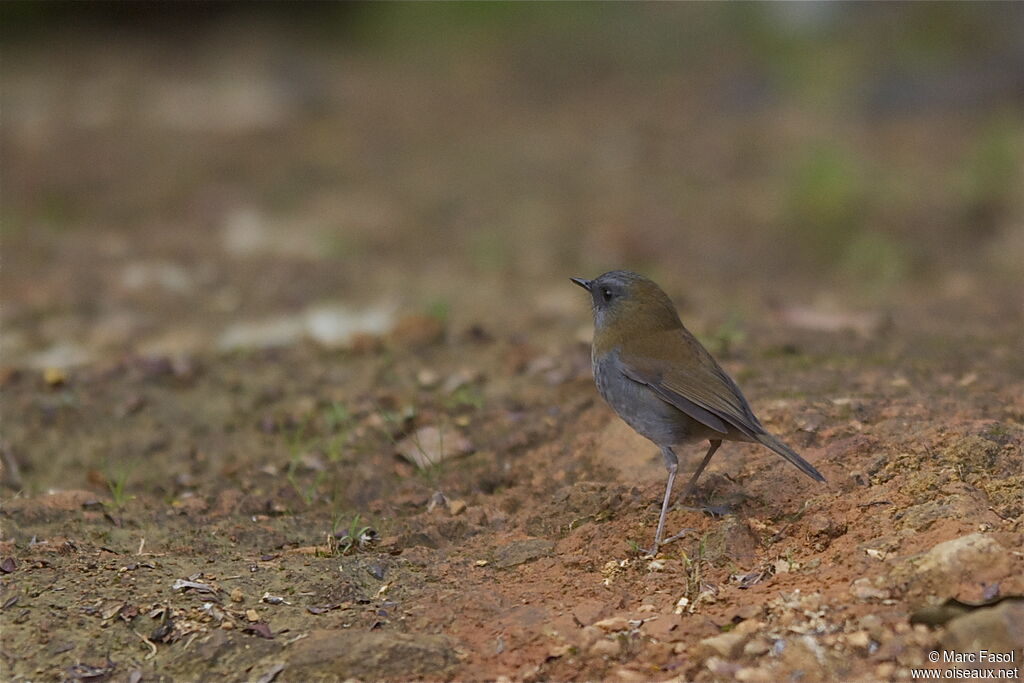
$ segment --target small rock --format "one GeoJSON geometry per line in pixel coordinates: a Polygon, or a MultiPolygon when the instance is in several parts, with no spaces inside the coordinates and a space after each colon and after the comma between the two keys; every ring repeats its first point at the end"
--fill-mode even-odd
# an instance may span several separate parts
{"type": "Polygon", "coordinates": [[[448,678],[441,673],[458,663],[457,653],[444,636],[411,633],[371,631],[362,633],[357,629],[339,629],[335,630],[314,630],[291,646],[287,667],[288,679],[293,681],[354,679],[363,680],[409,680],[416,679],[443,680],[448,678]]]}
{"type": "Polygon", "coordinates": [[[698,657],[702,658],[706,658],[712,655],[717,655],[727,660],[732,659],[739,655],[748,637],[746,634],[739,633],[731,631],[700,640],[698,647],[698,657]]]}
{"type": "Polygon", "coordinates": [[[794,327],[809,330],[834,333],[848,330],[856,332],[865,338],[875,338],[890,322],[888,317],[880,312],[868,311],[868,312],[844,310],[836,308],[815,308],[795,305],[782,308],[778,312],[784,322],[794,327]]]}
{"type": "Polygon", "coordinates": [[[854,648],[864,651],[868,650],[871,644],[871,639],[867,631],[860,630],[846,635],[845,638],[847,644],[854,648]]]}
{"type": "Polygon", "coordinates": [[[614,671],[614,676],[620,680],[630,682],[638,682],[650,680],[650,676],[635,670],[624,667],[617,667],[614,671]]]}
{"type": "Polygon", "coordinates": [[[705,544],[705,559],[713,565],[718,566],[732,563],[742,564],[755,558],[760,544],[758,538],[750,529],[747,523],[734,515],[728,515],[708,533],[705,544]]]}
{"type": "Polygon", "coordinates": [[[230,325],[220,334],[216,343],[221,350],[240,350],[269,348],[289,345],[299,340],[305,332],[304,322],[299,314],[291,316],[281,316],[254,321],[237,322],[230,325]]]}
{"type": "Polygon", "coordinates": [[[449,514],[453,516],[457,516],[466,510],[467,506],[466,501],[459,499],[455,500],[448,500],[447,506],[449,514]]]}
{"type": "Polygon", "coordinates": [[[434,370],[427,368],[422,368],[417,374],[417,383],[424,389],[432,389],[440,383],[441,379],[439,374],[434,370]]]}
{"type": "Polygon", "coordinates": [[[241,603],[244,599],[244,594],[238,587],[232,589],[230,593],[230,597],[231,601],[237,603],[241,603]]]}
{"type": "Polygon", "coordinates": [[[756,637],[747,642],[743,648],[743,654],[747,656],[756,658],[765,654],[771,649],[771,645],[767,639],[759,637],[756,637]]]}
{"type": "Polygon", "coordinates": [[[573,608],[572,613],[577,622],[584,626],[591,625],[610,611],[608,602],[600,600],[584,600],[579,603],[573,608]]]}
{"type": "Polygon", "coordinates": [[[705,667],[714,674],[725,677],[734,676],[740,667],[736,664],[725,660],[716,656],[710,656],[705,662],[705,667]]]}
{"type": "Polygon", "coordinates": [[[606,632],[616,632],[626,630],[629,628],[629,619],[622,616],[614,616],[596,622],[592,625],[606,632]]]}
{"type": "Polygon", "coordinates": [[[246,618],[250,623],[254,623],[258,622],[260,618],[259,615],[255,609],[248,609],[245,614],[246,614],[246,618]]]}
{"type": "Polygon", "coordinates": [[[744,667],[735,672],[735,679],[744,683],[772,683],[778,679],[769,669],[765,668],[744,667]]]}
{"type": "Polygon", "coordinates": [[[579,642],[581,650],[589,650],[593,644],[604,637],[604,633],[599,629],[593,626],[587,626],[579,631],[579,642]]]}
{"type": "Polygon", "coordinates": [[[43,370],[43,380],[46,385],[52,387],[60,386],[66,383],[67,377],[66,371],[64,369],[57,367],[48,367],[43,370]]]}
{"type": "Polygon", "coordinates": [[[83,347],[73,344],[61,343],[38,352],[31,354],[24,358],[24,364],[34,369],[43,370],[45,382],[47,371],[63,369],[85,364],[93,360],[93,355],[83,347]]]}
{"type": "Polygon", "coordinates": [[[573,649],[573,645],[564,643],[562,644],[553,646],[548,650],[547,657],[550,659],[555,658],[559,658],[571,653],[573,649]]]}
{"type": "Polygon", "coordinates": [[[441,342],[445,335],[445,328],[442,322],[437,318],[431,316],[414,314],[405,316],[399,320],[390,333],[390,339],[392,343],[401,348],[414,349],[424,348],[441,342]]]}
{"type": "Polygon", "coordinates": [[[878,615],[872,614],[861,616],[857,623],[861,629],[865,631],[877,641],[884,632],[884,623],[878,615]]]}
{"type": "Polygon", "coordinates": [[[1015,649],[1018,653],[1024,646],[1024,601],[1016,600],[1004,600],[993,607],[977,609],[969,613],[954,619],[947,624],[945,634],[942,638],[942,644],[945,649],[961,652],[978,652],[983,649],[995,653],[1009,653],[1015,649]]]}
{"type": "Polygon", "coordinates": [[[677,640],[678,636],[674,633],[682,623],[682,619],[679,615],[672,614],[668,615],[659,615],[657,618],[645,621],[642,626],[643,634],[660,641],[668,641],[677,640]]]}
{"type": "Polygon", "coordinates": [[[785,559],[780,558],[774,561],[773,566],[774,574],[783,574],[788,573],[792,570],[790,569],[798,567],[798,563],[792,563],[785,559]]]}
{"type": "Polygon", "coordinates": [[[367,333],[361,332],[353,335],[348,344],[348,350],[357,355],[368,355],[380,351],[383,347],[380,337],[367,333]]]}
{"type": "Polygon", "coordinates": [[[430,512],[443,506],[447,507],[448,500],[441,491],[435,491],[430,498],[427,504],[427,511],[430,512]]]}
{"type": "Polygon", "coordinates": [[[603,638],[596,641],[590,648],[590,654],[597,656],[617,656],[620,651],[620,646],[617,641],[603,638]]]}
{"type": "Polygon", "coordinates": [[[451,394],[461,388],[473,384],[481,378],[478,372],[464,368],[462,368],[449,376],[444,382],[441,388],[442,393],[451,394]]]}
{"type": "Polygon", "coordinates": [[[382,335],[391,325],[394,319],[391,310],[383,307],[378,307],[361,310],[354,310],[342,305],[325,303],[310,308],[306,311],[304,320],[307,335],[316,342],[328,348],[350,347],[357,335],[382,335]]]}
{"type": "Polygon", "coordinates": [[[398,453],[408,461],[423,469],[436,465],[445,460],[470,453],[473,449],[471,444],[461,433],[454,429],[442,429],[436,426],[427,426],[419,429],[410,436],[402,440],[397,446],[398,453]]]}
{"type": "Polygon", "coordinates": [[[756,619],[746,619],[735,626],[732,632],[735,633],[748,636],[754,634],[764,626],[764,623],[756,619]]]}
{"type": "Polygon", "coordinates": [[[910,558],[892,571],[893,583],[906,585],[908,589],[935,594],[955,594],[961,580],[976,583],[1002,580],[1009,572],[1009,552],[991,536],[977,533],[939,543],[924,554],[910,558]]]}
{"type": "Polygon", "coordinates": [[[501,569],[508,568],[522,564],[544,557],[550,556],[554,548],[554,542],[541,539],[527,539],[520,541],[515,541],[498,550],[494,559],[494,566],[501,569]]]}
{"type": "Polygon", "coordinates": [[[926,531],[935,521],[951,518],[965,519],[970,518],[979,512],[984,512],[985,506],[963,495],[951,495],[912,506],[900,512],[896,517],[903,527],[917,531],[926,531]]]}
{"type": "Polygon", "coordinates": [[[891,594],[889,590],[875,587],[872,583],[872,579],[867,577],[863,577],[855,580],[851,586],[850,591],[851,595],[861,600],[877,599],[880,600],[888,599],[891,594]]]}

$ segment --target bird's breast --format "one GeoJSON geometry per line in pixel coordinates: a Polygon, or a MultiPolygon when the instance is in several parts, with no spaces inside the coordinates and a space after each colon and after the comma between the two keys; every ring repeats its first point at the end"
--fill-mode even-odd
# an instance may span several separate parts
{"type": "Polygon", "coordinates": [[[601,354],[597,353],[592,354],[592,367],[596,386],[600,394],[619,416],[636,431],[660,446],[670,446],[704,438],[705,428],[670,404],[660,398],[646,385],[630,379],[623,373],[618,349],[601,354]]]}

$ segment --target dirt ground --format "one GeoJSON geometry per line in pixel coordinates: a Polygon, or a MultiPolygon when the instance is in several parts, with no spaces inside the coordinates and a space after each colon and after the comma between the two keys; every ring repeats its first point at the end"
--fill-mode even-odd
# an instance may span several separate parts
{"type": "MultiPolygon", "coordinates": [[[[681,75],[643,62],[629,67],[581,63],[539,60],[555,31],[524,45],[468,43],[450,52],[368,54],[228,21],[176,42],[57,31],[58,56],[36,44],[5,43],[1,395],[3,494],[0,516],[0,666],[7,681],[606,680],[908,680],[915,668],[965,666],[930,662],[931,651],[1014,653],[1018,676],[1024,642],[1024,292],[1021,194],[957,194],[936,184],[990,132],[1018,152],[1024,131],[1006,103],[915,117],[879,106],[868,127],[813,116],[788,100],[760,100],[742,65],[708,54],[706,68],[681,75]],[[567,279],[627,265],[664,283],[687,322],[737,380],[763,422],[827,476],[818,485],[762,447],[727,443],[702,478],[697,501],[676,501],[668,530],[691,529],[652,560],[640,554],[652,538],[665,476],[656,448],[627,429],[598,397],[589,370],[589,302],[567,279]],[[878,182],[893,193],[863,211],[838,246],[790,227],[784,186],[786,149],[838,133],[866,148],[857,206],[878,182]],[[719,96],[735,90],[754,114],[742,113],[719,96]]],[[[681,453],[683,472],[704,453],[681,453]]]]}

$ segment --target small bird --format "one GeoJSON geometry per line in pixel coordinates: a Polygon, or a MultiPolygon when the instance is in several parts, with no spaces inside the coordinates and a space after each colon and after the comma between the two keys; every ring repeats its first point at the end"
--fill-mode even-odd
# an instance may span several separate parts
{"type": "Polygon", "coordinates": [[[723,441],[758,442],[773,450],[814,480],[825,483],[825,478],[811,465],[762,426],[734,381],[683,325],[671,300],[656,283],[640,275],[626,271],[610,271],[593,280],[570,278],[591,294],[595,329],[592,344],[592,369],[598,392],[628,425],[659,447],[669,474],[653,547],[646,554],[655,556],[660,546],[680,538],[686,531],[663,540],[663,533],[678,462],[673,446],[709,440],[709,449],[684,490],[683,499],[691,494],[699,477],[723,441]]]}

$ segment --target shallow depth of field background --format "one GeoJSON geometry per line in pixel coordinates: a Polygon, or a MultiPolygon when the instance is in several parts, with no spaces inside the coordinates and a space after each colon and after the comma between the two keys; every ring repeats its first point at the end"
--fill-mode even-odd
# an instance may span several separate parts
{"type": "MultiPolygon", "coordinates": [[[[909,623],[922,607],[955,597],[968,603],[1024,594],[1024,473],[1024,3],[498,3],[76,4],[0,2],[0,679],[11,680],[672,680],[907,680],[932,650],[1021,652],[1020,601],[977,610],[934,630],[909,623]],[[655,448],[625,426],[597,396],[590,373],[590,302],[568,279],[616,268],[639,270],[664,285],[693,331],[736,378],[761,420],[829,478],[820,485],[757,445],[728,443],[702,476],[695,503],[715,506],[724,517],[677,505],[667,526],[694,530],[650,562],[639,556],[653,535],[666,474],[655,448]]],[[[697,445],[679,452],[684,473],[703,455],[697,445]]]]}
{"type": "MultiPolygon", "coordinates": [[[[126,351],[179,353],[219,347],[288,343],[299,335],[287,321],[320,305],[352,313],[355,325],[384,326],[395,311],[417,311],[514,330],[539,305],[569,316],[578,297],[564,291],[567,278],[625,266],[661,281],[696,327],[714,329],[789,304],[831,311],[881,311],[907,317],[967,298],[1019,322],[1024,250],[1024,7],[1008,4],[522,5],[484,4],[363,4],[303,6],[9,5],[3,7],[2,346],[5,363],[66,367],[126,351]]],[[[327,331],[323,339],[345,339],[347,330],[327,331]]]]}

